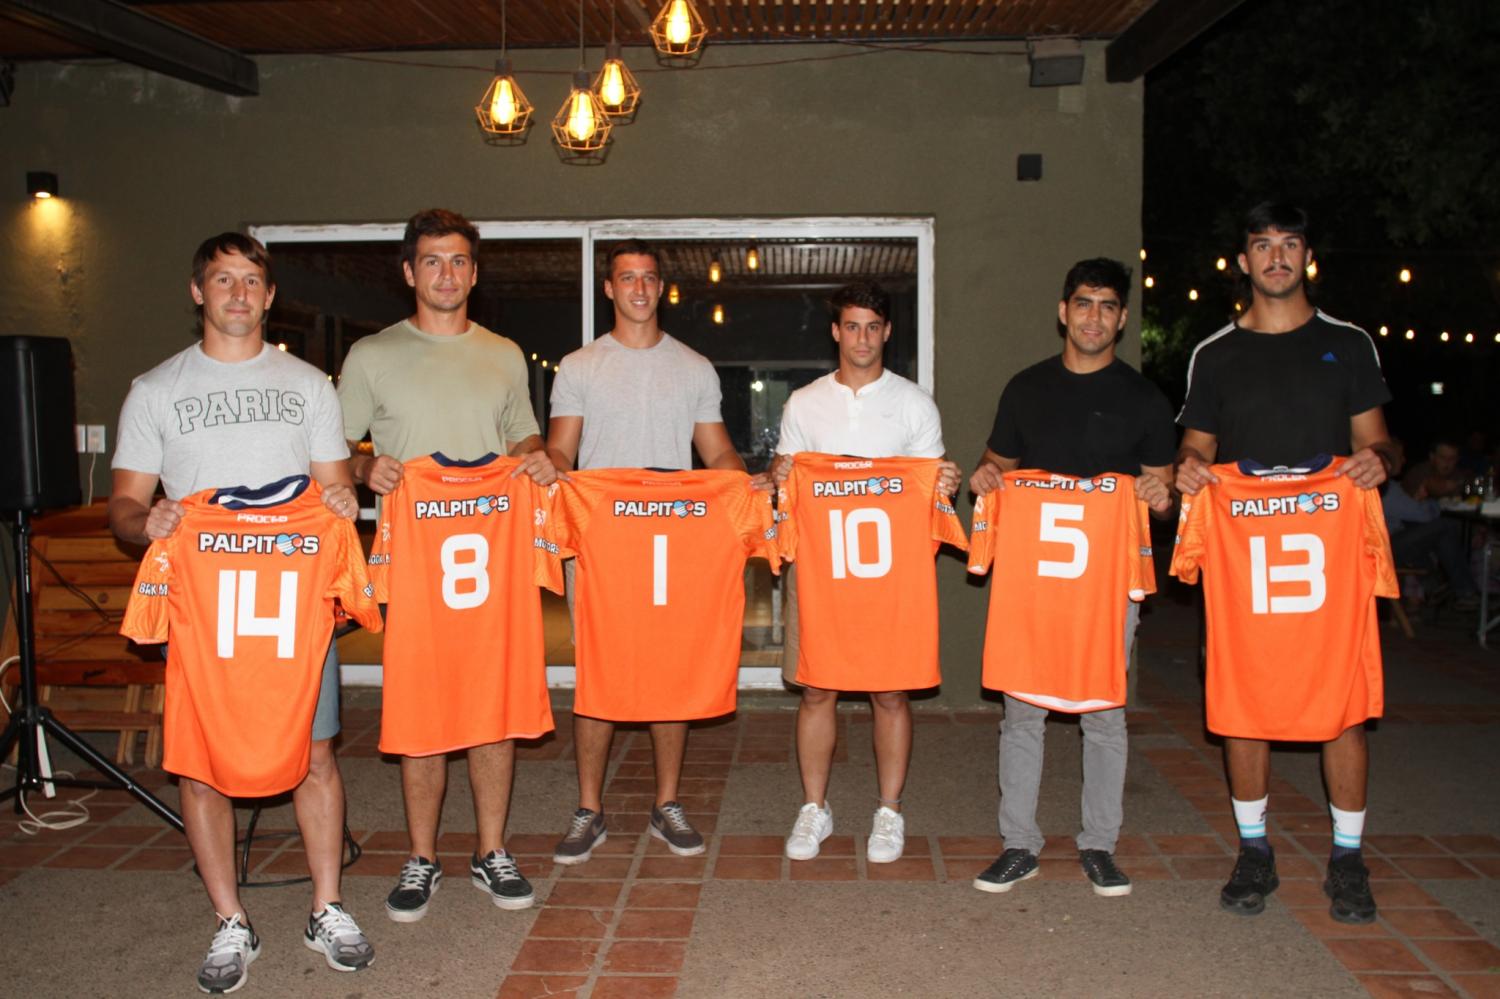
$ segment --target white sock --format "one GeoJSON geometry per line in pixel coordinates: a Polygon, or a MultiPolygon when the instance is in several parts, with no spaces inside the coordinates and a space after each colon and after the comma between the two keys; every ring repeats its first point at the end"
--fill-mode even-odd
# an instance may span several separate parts
{"type": "Polygon", "coordinates": [[[1231,798],[1233,810],[1241,840],[1266,838],[1266,820],[1268,796],[1255,801],[1243,801],[1231,798]]]}
{"type": "Polygon", "coordinates": [[[1341,810],[1330,803],[1329,807],[1332,819],[1334,847],[1349,850],[1360,850],[1362,833],[1366,815],[1366,809],[1355,812],[1341,810]]]}

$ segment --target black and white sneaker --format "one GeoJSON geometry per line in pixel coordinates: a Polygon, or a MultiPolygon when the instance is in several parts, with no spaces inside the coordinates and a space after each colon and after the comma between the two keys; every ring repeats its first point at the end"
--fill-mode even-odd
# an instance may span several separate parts
{"type": "Polygon", "coordinates": [[[329,967],[339,972],[354,972],[373,964],[374,949],[351,915],[345,911],[340,903],[329,902],[322,913],[310,915],[304,935],[304,944],[310,949],[323,954],[329,967]]]}
{"type": "Polygon", "coordinates": [[[1092,884],[1095,894],[1107,897],[1130,895],[1132,889],[1131,881],[1116,864],[1112,854],[1106,850],[1091,849],[1079,851],[1080,862],[1085,873],[1092,884]]]}
{"type": "Polygon", "coordinates": [[[554,853],[554,862],[563,865],[580,864],[590,859],[593,849],[607,840],[607,832],[603,813],[580,807],[571,817],[568,831],[556,847],[554,853]]]}
{"type": "Polygon", "coordinates": [[[1377,912],[1377,907],[1370,888],[1369,871],[1358,854],[1351,854],[1329,862],[1326,879],[1323,888],[1325,893],[1331,900],[1330,914],[1333,919],[1342,923],[1359,925],[1373,922],[1377,912]]]}
{"type": "Polygon", "coordinates": [[[1221,907],[1238,915],[1257,915],[1265,909],[1265,899],[1279,887],[1279,879],[1275,866],[1274,851],[1241,848],[1231,877],[1221,891],[1221,907]]]}
{"type": "Polygon", "coordinates": [[[979,890],[994,893],[1009,892],[1016,883],[1036,876],[1040,871],[1037,857],[1030,851],[1019,848],[1007,849],[984,871],[974,879],[973,886],[979,890]]]}
{"type": "Polygon", "coordinates": [[[471,858],[470,869],[472,883],[478,888],[487,892],[496,906],[505,909],[516,910],[529,908],[533,905],[535,897],[532,886],[520,872],[514,857],[503,851],[491,851],[482,858],[476,855],[471,858]]]}
{"type": "Polygon", "coordinates": [[[657,806],[653,805],[650,817],[650,832],[652,836],[665,842],[671,852],[680,856],[692,856],[701,854],[706,850],[703,838],[686,819],[682,806],[674,801],[657,806]]]}
{"type": "Polygon", "coordinates": [[[403,865],[397,885],[389,894],[386,901],[386,910],[390,919],[397,922],[416,922],[424,917],[431,897],[436,891],[442,876],[441,863],[420,857],[411,857],[403,865]]]}
{"type": "Polygon", "coordinates": [[[242,915],[238,913],[227,919],[220,915],[218,927],[197,976],[197,985],[201,992],[214,995],[231,993],[242,987],[248,979],[248,967],[260,954],[260,943],[252,927],[242,921],[242,915]]]}

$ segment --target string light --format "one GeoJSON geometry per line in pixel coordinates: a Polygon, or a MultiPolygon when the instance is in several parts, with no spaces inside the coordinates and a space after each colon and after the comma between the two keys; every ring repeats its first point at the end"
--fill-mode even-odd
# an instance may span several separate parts
{"type": "Polygon", "coordinates": [[[1227,268],[1227,260],[1222,256],[1216,259],[1215,266],[1216,270],[1221,271],[1225,271],[1227,268]]]}
{"type": "Polygon", "coordinates": [[[1445,330],[1440,333],[1439,339],[1444,343],[1449,342],[1450,337],[1448,332],[1445,330]]]}
{"type": "Polygon", "coordinates": [[[707,34],[706,27],[701,16],[690,0],[669,0],[650,24],[650,32],[655,47],[662,56],[677,58],[693,56],[700,49],[707,34]]]}
{"type": "Polygon", "coordinates": [[[608,144],[613,125],[598,97],[590,88],[589,74],[585,68],[583,2],[580,0],[578,16],[579,30],[579,69],[574,73],[572,89],[550,124],[558,147],[573,155],[575,161],[596,161],[608,144]]]}
{"type": "Polygon", "coordinates": [[[1412,279],[1412,273],[1410,269],[1406,268],[1402,268],[1398,274],[1398,279],[1402,284],[1410,283],[1412,279]]]}
{"type": "Polygon", "coordinates": [[[502,143],[509,140],[518,144],[523,141],[531,122],[533,106],[514,79],[511,62],[506,56],[507,11],[505,1],[501,2],[501,57],[495,62],[495,76],[474,109],[479,126],[487,135],[495,137],[502,143]]]}
{"type": "Polygon", "coordinates": [[[748,249],[746,255],[746,268],[752,271],[758,270],[760,263],[760,259],[758,249],[755,245],[751,245],[748,249]]]}
{"type": "Polygon", "coordinates": [[[1415,331],[1412,329],[1408,329],[1405,334],[1405,339],[1409,341],[1414,340],[1415,336],[1415,331]]]}
{"type": "Polygon", "coordinates": [[[1154,277],[1146,275],[1143,282],[1145,288],[1149,289],[1154,288],[1155,284],[1154,277]]]}
{"type": "Polygon", "coordinates": [[[1139,252],[1139,258],[1143,263],[1147,258],[1147,252],[1145,248],[1141,248],[1139,252]]]}
{"type": "Polygon", "coordinates": [[[1190,289],[1188,292],[1188,297],[1190,301],[1196,302],[1199,297],[1198,291],[1195,289],[1190,289]]]}
{"type": "Polygon", "coordinates": [[[1467,332],[1464,339],[1466,344],[1470,344],[1474,343],[1475,339],[1475,334],[1472,332],[1467,332]]]}
{"type": "Polygon", "coordinates": [[[717,283],[721,280],[722,274],[722,268],[718,258],[713,258],[709,264],[708,273],[708,277],[711,283],[717,283]]]}
{"type": "Polygon", "coordinates": [[[1383,337],[1388,336],[1389,330],[1386,325],[1381,325],[1378,330],[1379,335],[1383,337]]]}
{"type": "Polygon", "coordinates": [[[679,286],[675,283],[671,283],[669,287],[667,295],[668,301],[670,305],[677,305],[680,301],[680,291],[679,286]]]}
{"type": "Polygon", "coordinates": [[[610,7],[610,39],[606,49],[606,57],[599,74],[594,80],[593,88],[606,114],[624,123],[632,119],[640,99],[641,89],[634,76],[623,61],[622,48],[616,37],[616,12],[613,0],[610,7]]]}
{"type": "Polygon", "coordinates": [[[1310,280],[1315,280],[1318,275],[1318,267],[1316,261],[1309,261],[1305,268],[1306,277],[1310,280]]]}
{"type": "Polygon", "coordinates": [[[712,313],[712,320],[715,325],[723,325],[725,321],[725,311],[722,304],[715,304],[712,313]]]}
{"type": "Polygon", "coordinates": [[[531,352],[530,359],[534,362],[538,360],[538,354],[535,352],[531,352]]]}

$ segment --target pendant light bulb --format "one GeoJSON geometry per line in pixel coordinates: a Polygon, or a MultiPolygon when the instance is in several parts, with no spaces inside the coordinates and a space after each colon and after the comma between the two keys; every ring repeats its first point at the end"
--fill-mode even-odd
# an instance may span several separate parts
{"type": "Polygon", "coordinates": [[[496,61],[494,78],[475,111],[481,129],[492,136],[518,138],[522,137],[529,126],[533,108],[512,75],[511,63],[507,58],[496,61]]]}
{"type": "Polygon", "coordinates": [[[641,88],[622,58],[622,49],[618,41],[612,41],[607,45],[605,61],[594,81],[592,88],[605,114],[623,124],[632,119],[640,99],[641,88]]]}
{"type": "Polygon", "coordinates": [[[665,33],[669,42],[676,46],[684,46],[689,40],[693,31],[686,0],[671,0],[670,8],[668,13],[665,33]]]}
{"type": "Polygon", "coordinates": [[[570,108],[567,120],[567,131],[577,142],[587,142],[594,134],[597,129],[593,103],[588,94],[581,90],[575,89],[570,96],[570,108]]]}
{"type": "Polygon", "coordinates": [[[570,153],[581,154],[599,153],[607,144],[612,125],[597,97],[590,88],[588,72],[581,70],[575,73],[572,90],[551,122],[554,138],[560,147],[570,153]]]}
{"type": "Polygon", "coordinates": [[[693,56],[699,51],[707,34],[707,28],[701,16],[690,0],[668,0],[650,24],[650,33],[657,51],[664,56],[680,58],[693,56]]]}
{"type": "Polygon", "coordinates": [[[515,97],[515,88],[510,78],[502,78],[496,86],[490,108],[490,117],[497,124],[508,127],[513,124],[519,111],[519,107],[515,97]]]}
{"type": "Polygon", "coordinates": [[[713,307],[712,318],[713,323],[717,325],[723,325],[725,321],[725,311],[722,304],[717,304],[713,307]]]}
{"type": "Polygon", "coordinates": [[[715,257],[710,263],[708,270],[708,277],[711,283],[717,283],[721,280],[722,274],[722,268],[720,263],[715,257]]]}
{"type": "Polygon", "coordinates": [[[758,270],[760,263],[758,248],[752,245],[747,251],[746,258],[746,268],[752,271],[758,270]]]}
{"type": "Polygon", "coordinates": [[[667,298],[670,305],[678,305],[680,301],[680,290],[678,285],[674,282],[669,286],[667,298]]]}

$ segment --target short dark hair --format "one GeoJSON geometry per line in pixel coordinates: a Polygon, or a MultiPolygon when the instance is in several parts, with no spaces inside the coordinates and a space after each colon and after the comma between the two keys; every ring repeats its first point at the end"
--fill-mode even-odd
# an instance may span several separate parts
{"type": "Polygon", "coordinates": [[[653,245],[639,238],[627,238],[616,243],[611,247],[606,260],[605,276],[607,280],[612,275],[614,262],[620,257],[626,255],[639,255],[651,257],[658,271],[662,271],[662,263],[660,255],[653,245]]]}
{"type": "Polygon", "coordinates": [[[403,236],[401,251],[401,263],[414,266],[416,259],[416,248],[421,237],[438,237],[455,234],[463,236],[468,242],[471,256],[477,256],[480,236],[477,228],[461,214],[440,207],[417,212],[408,220],[403,236]]]}
{"type": "Polygon", "coordinates": [[[1245,244],[1251,236],[1274,230],[1285,233],[1307,237],[1309,226],[1308,214],[1301,208],[1286,202],[1266,200],[1252,207],[1245,213],[1242,224],[1241,243],[1245,244]]]}
{"type": "Polygon", "coordinates": [[[1067,302],[1080,286],[1107,288],[1115,292],[1119,298],[1121,309],[1127,308],[1132,275],[1131,269],[1121,262],[1110,258],[1099,257],[1080,261],[1071,266],[1065,277],[1060,301],[1067,302]]]}
{"type": "Polygon", "coordinates": [[[207,268],[218,254],[239,254],[262,269],[267,287],[275,287],[270,256],[265,246],[253,237],[235,232],[224,232],[203,241],[194,253],[191,273],[192,283],[201,290],[205,281],[207,268]]]}
{"type": "Polygon", "coordinates": [[[885,324],[891,322],[892,300],[890,295],[880,284],[870,281],[860,281],[843,286],[833,293],[828,302],[831,322],[836,325],[840,322],[843,310],[847,308],[863,308],[875,312],[885,324]]]}

